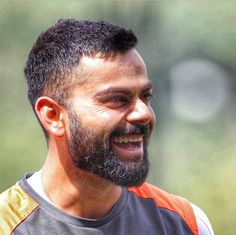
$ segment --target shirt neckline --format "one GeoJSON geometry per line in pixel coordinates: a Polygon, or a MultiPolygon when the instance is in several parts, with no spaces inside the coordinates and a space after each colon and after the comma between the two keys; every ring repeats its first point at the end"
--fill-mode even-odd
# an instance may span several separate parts
{"type": "Polygon", "coordinates": [[[51,214],[55,219],[78,226],[85,227],[96,227],[101,226],[107,223],[115,217],[119,215],[124,207],[125,207],[127,200],[128,193],[126,187],[123,187],[122,190],[121,195],[118,201],[109,213],[104,217],[100,219],[88,219],[75,216],[74,216],[62,211],[50,203],[42,197],[31,187],[27,181],[27,179],[33,175],[33,173],[27,173],[19,183],[22,188],[36,201],[37,201],[39,205],[39,209],[45,210],[46,212],[51,214]]]}

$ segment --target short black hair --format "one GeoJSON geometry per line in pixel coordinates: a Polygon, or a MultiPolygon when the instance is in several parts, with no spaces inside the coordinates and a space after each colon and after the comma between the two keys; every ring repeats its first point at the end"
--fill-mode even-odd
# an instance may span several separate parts
{"type": "Polygon", "coordinates": [[[33,108],[33,109],[38,98],[46,94],[60,104],[66,106],[67,101],[71,88],[74,85],[72,80],[69,76],[78,65],[82,56],[93,56],[99,53],[106,56],[115,53],[121,53],[135,47],[137,40],[136,36],[131,30],[127,30],[119,26],[102,21],[96,21],[68,19],[61,19],[54,25],[40,34],[36,42],[31,50],[24,70],[27,83],[28,93],[28,98],[33,108]]]}

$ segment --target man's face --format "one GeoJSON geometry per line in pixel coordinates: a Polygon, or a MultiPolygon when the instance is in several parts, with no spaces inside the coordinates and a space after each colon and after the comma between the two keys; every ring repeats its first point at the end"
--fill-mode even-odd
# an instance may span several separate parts
{"type": "Polygon", "coordinates": [[[125,186],[138,185],[144,181],[148,173],[149,165],[147,157],[147,145],[152,130],[155,124],[155,116],[150,106],[149,100],[152,94],[152,89],[150,81],[148,79],[145,64],[135,49],[131,49],[125,53],[109,58],[95,57],[91,58],[87,57],[83,57],[81,63],[82,73],[85,78],[85,82],[74,89],[71,99],[71,106],[68,111],[69,116],[70,134],[68,144],[71,157],[76,166],[110,180],[116,184],[125,186]]]}

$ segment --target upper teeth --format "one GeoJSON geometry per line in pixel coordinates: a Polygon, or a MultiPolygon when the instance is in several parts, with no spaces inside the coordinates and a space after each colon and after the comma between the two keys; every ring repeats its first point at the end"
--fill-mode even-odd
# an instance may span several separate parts
{"type": "Polygon", "coordinates": [[[113,138],[113,142],[122,143],[134,142],[138,142],[142,141],[142,139],[143,137],[139,135],[132,135],[128,136],[123,136],[115,137],[113,138]]]}

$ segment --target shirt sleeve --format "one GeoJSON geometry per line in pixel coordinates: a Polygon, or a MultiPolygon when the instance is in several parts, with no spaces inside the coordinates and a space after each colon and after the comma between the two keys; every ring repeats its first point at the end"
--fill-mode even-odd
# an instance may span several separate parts
{"type": "Polygon", "coordinates": [[[214,235],[214,232],[207,216],[199,207],[192,203],[191,204],[192,208],[193,208],[196,219],[199,232],[199,235],[214,235]]]}

